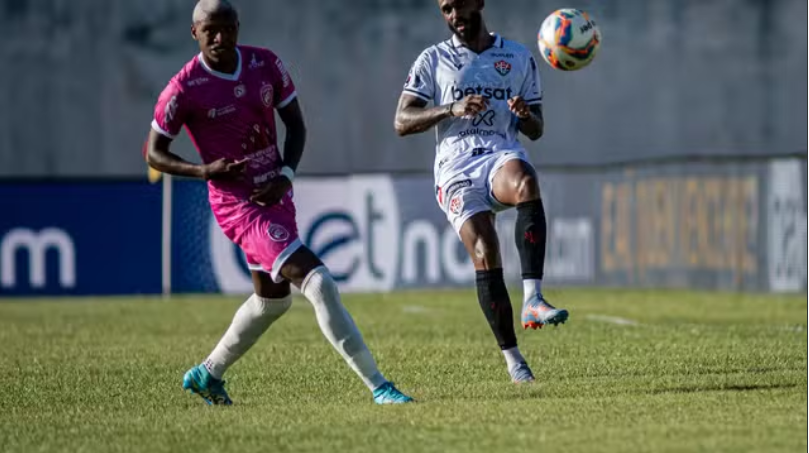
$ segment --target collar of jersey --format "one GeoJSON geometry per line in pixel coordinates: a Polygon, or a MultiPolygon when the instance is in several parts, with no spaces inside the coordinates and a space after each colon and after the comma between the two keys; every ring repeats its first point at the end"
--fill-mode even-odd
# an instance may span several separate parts
{"type": "MultiPolygon", "coordinates": [[[[503,48],[503,41],[501,37],[496,33],[492,32],[490,35],[496,38],[491,48],[503,48]]],[[[452,43],[454,48],[466,47],[459,39],[454,33],[451,38],[452,43]]]]}
{"type": "Polygon", "coordinates": [[[242,67],[242,58],[241,53],[238,47],[236,49],[238,59],[237,62],[237,67],[236,71],[232,74],[225,73],[214,70],[208,66],[204,60],[203,56],[201,52],[198,56],[198,60],[205,71],[215,76],[226,80],[235,81],[239,79],[241,73],[242,67]]]}

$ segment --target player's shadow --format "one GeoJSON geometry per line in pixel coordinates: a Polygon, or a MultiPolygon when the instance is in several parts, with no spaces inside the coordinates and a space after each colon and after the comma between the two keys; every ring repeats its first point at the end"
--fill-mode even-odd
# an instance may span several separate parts
{"type": "Polygon", "coordinates": [[[650,389],[640,392],[647,394],[678,394],[691,393],[714,392],[740,392],[783,389],[794,388],[798,386],[796,383],[784,383],[782,384],[761,384],[739,385],[701,385],[650,389]]]}
{"type": "Polygon", "coordinates": [[[789,367],[784,366],[780,367],[766,367],[746,368],[742,367],[730,369],[724,369],[708,368],[696,370],[691,369],[687,370],[681,370],[665,371],[658,369],[624,369],[616,367],[607,369],[602,368],[598,370],[574,375],[558,374],[557,378],[580,378],[629,377],[657,377],[662,374],[671,375],[698,375],[702,376],[715,375],[725,375],[737,373],[752,374],[765,374],[774,372],[793,371],[801,371],[800,366],[789,367]]]}

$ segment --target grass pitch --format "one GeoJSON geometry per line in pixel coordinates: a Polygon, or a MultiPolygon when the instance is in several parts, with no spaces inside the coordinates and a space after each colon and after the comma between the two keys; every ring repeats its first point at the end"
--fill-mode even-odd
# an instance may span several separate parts
{"type": "Polygon", "coordinates": [[[3,301],[0,311],[0,451],[94,451],[337,452],[466,452],[789,451],[807,451],[807,300],[802,296],[789,297],[665,291],[559,290],[547,294],[552,301],[571,310],[571,319],[565,326],[518,333],[522,350],[537,374],[538,384],[518,387],[510,383],[504,363],[472,292],[416,292],[344,297],[384,373],[419,403],[396,407],[375,407],[370,395],[319,333],[311,308],[301,299],[226,376],[234,407],[209,407],[181,390],[182,373],[205,357],[225,330],[241,298],[183,297],[168,301],[132,298],[3,301]]]}

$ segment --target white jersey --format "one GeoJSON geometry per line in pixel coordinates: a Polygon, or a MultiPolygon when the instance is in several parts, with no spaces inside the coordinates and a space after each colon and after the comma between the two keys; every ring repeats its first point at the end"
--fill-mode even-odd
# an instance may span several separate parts
{"type": "Polygon", "coordinates": [[[444,119],[436,125],[436,155],[434,172],[437,180],[440,173],[462,164],[467,158],[485,153],[503,151],[525,151],[518,139],[518,119],[508,108],[507,100],[515,96],[521,96],[529,105],[542,104],[542,94],[537,65],[530,51],[523,45],[492,34],[495,38],[493,46],[478,54],[465,47],[455,35],[450,39],[430,47],[421,54],[413,65],[404,86],[404,92],[437,105],[458,101],[471,94],[483,95],[489,102],[488,110],[473,118],[455,117],[444,119]]]}

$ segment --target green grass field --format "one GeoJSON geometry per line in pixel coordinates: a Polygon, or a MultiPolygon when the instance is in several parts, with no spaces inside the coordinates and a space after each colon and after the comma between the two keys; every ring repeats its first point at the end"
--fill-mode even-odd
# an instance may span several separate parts
{"type": "Polygon", "coordinates": [[[214,297],[185,297],[172,300],[125,298],[66,300],[58,302],[20,300],[0,302],[0,451],[94,451],[337,452],[490,452],[768,451],[807,451],[807,302],[804,296],[791,297],[663,291],[551,290],[549,299],[571,310],[571,319],[564,327],[519,332],[520,345],[538,377],[536,385],[514,386],[472,292],[417,292],[344,298],[384,372],[419,403],[395,408],[374,406],[367,391],[321,336],[309,305],[302,298],[226,376],[234,407],[209,407],[181,390],[182,372],[206,356],[228,324],[241,299],[214,297]]]}

